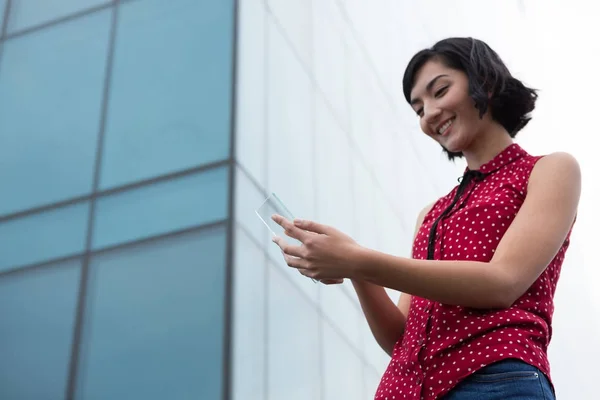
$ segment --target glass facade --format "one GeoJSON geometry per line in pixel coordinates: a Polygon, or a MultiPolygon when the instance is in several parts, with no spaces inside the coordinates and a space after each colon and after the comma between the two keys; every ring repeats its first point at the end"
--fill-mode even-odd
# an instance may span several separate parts
{"type": "Polygon", "coordinates": [[[122,0],[62,0],[58,1],[0,0],[0,78],[0,318],[0,399],[220,399],[228,393],[228,263],[230,250],[231,144],[235,5],[233,0],[122,0]]]}

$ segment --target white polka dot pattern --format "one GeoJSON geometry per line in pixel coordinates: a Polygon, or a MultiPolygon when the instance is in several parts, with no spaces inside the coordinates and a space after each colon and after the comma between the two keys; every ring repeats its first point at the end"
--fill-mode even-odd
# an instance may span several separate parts
{"type": "MultiPolygon", "coordinates": [[[[374,399],[437,399],[444,395],[463,379],[479,369],[494,362],[509,358],[520,359],[538,368],[550,378],[547,349],[551,336],[551,322],[554,309],[553,298],[565,253],[569,245],[568,236],[559,252],[543,273],[522,297],[511,308],[500,310],[479,310],[447,305],[413,296],[403,338],[395,346],[390,363],[380,382],[374,399]]],[[[490,261],[497,246],[525,199],[529,175],[539,157],[530,156],[518,144],[512,144],[490,161],[481,167],[480,171],[488,175],[480,182],[471,182],[454,208],[438,225],[434,259],[441,260],[461,260],[490,261]]],[[[439,199],[425,218],[413,245],[413,258],[426,259],[429,232],[435,220],[452,201],[458,188],[454,188],[449,194],[439,199]]]]}

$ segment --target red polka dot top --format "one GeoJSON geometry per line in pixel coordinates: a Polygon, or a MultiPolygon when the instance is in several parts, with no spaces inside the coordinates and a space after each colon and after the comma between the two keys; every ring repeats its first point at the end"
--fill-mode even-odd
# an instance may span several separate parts
{"type": "MultiPolygon", "coordinates": [[[[550,378],[547,350],[552,332],[553,298],[565,253],[569,244],[569,234],[554,259],[526,293],[509,308],[484,310],[443,304],[413,295],[403,337],[394,347],[392,358],[376,392],[375,399],[437,399],[447,393],[459,382],[480,368],[497,361],[510,358],[519,359],[538,368],[550,378]]],[[[527,194],[528,179],[535,164],[541,157],[531,156],[516,144],[512,144],[477,171],[467,171],[460,184],[447,195],[439,199],[425,217],[413,245],[413,258],[420,259],[490,261],[498,244],[520,208],[527,194]]]]}

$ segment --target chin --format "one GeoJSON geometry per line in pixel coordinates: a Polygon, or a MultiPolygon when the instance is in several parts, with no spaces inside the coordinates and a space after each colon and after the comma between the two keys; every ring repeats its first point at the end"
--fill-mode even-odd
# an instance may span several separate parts
{"type": "Polygon", "coordinates": [[[463,140],[466,139],[462,137],[458,137],[454,136],[455,137],[451,137],[447,138],[450,139],[444,142],[446,143],[440,143],[444,149],[445,149],[450,152],[457,153],[463,152],[464,150],[467,146],[468,140],[463,140]],[[467,143],[462,143],[465,142],[467,143]]]}
{"type": "Polygon", "coordinates": [[[460,146],[452,143],[442,144],[441,145],[447,152],[454,153],[461,153],[463,150],[463,146],[460,146]]]}

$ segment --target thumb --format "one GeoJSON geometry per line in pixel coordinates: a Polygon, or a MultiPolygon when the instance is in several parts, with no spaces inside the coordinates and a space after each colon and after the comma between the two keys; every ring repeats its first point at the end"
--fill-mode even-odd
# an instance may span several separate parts
{"type": "Polygon", "coordinates": [[[326,234],[330,231],[329,230],[328,226],[311,221],[303,220],[299,219],[295,219],[293,224],[297,227],[306,231],[322,234],[326,234]]]}

